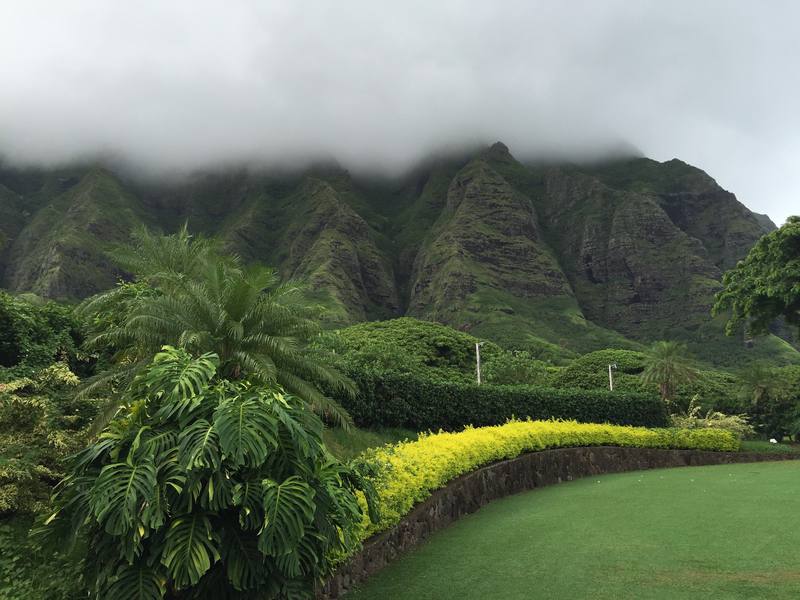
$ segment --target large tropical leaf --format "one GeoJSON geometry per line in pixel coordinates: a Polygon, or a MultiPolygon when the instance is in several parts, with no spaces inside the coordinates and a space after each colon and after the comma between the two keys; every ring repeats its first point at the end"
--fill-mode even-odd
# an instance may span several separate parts
{"type": "Polygon", "coordinates": [[[234,488],[233,493],[233,502],[235,506],[239,507],[239,523],[242,528],[246,530],[257,530],[261,528],[263,524],[263,507],[262,503],[263,487],[262,483],[260,479],[251,479],[237,484],[234,488]]]}
{"type": "Polygon", "coordinates": [[[150,523],[151,527],[161,527],[163,523],[163,518],[178,505],[187,480],[185,469],[178,463],[178,449],[175,447],[162,451],[158,456],[156,464],[156,475],[158,483],[158,491],[153,500],[146,508],[143,514],[146,521],[150,523]]]}
{"type": "Polygon", "coordinates": [[[140,524],[139,516],[144,506],[154,498],[157,484],[155,464],[148,459],[137,464],[115,463],[105,466],[101,471],[93,487],[90,502],[91,509],[96,518],[108,533],[115,535],[124,535],[140,524]]]}
{"type": "Polygon", "coordinates": [[[281,572],[287,577],[292,578],[296,578],[307,575],[313,571],[315,565],[319,566],[321,562],[321,558],[316,549],[324,547],[325,541],[322,536],[314,534],[315,535],[307,535],[299,541],[296,548],[290,552],[275,557],[276,564],[281,572]]]}
{"type": "Polygon", "coordinates": [[[203,393],[216,373],[218,358],[214,353],[207,353],[195,358],[184,351],[165,345],[160,352],[156,354],[151,367],[143,375],[138,382],[146,392],[154,393],[161,397],[161,406],[157,414],[160,419],[169,419],[176,415],[181,417],[195,409],[202,401],[203,393]]]}
{"type": "Polygon", "coordinates": [[[295,550],[307,527],[313,521],[315,509],[313,489],[299,477],[292,476],[280,483],[267,478],[263,483],[263,504],[265,515],[265,524],[259,536],[259,549],[265,554],[275,556],[286,554],[295,550]]]}
{"type": "Polygon", "coordinates": [[[214,424],[204,419],[199,419],[180,432],[178,440],[179,448],[178,462],[187,470],[200,469],[218,469],[221,462],[221,456],[219,438],[214,424]]]}
{"type": "Polygon", "coordinates": [[[149,567],[142,565],[125,565],[119,571],[116,578],[104,591],[103,597],[109,600],[160,600],[165,592],[165,581],[156,571],[149,567]]]}
{"type": "Polygon", "coordinates": [[[209,511],[218,512],[233,506],[233,485],[227,473],[223,471],[215,471],[209,475],[205,481],[205,485],[200,496],[200,503],[203,508],[209,511]]]}
{"type": "Polygon", "coordinates": [[[256,395],[252,394],[246,397],[235,397],[223,401],[214,412],[214,425],[218,433],[221,446],[226,459],[237,466],[257,466],[263,462],[271,450],[277,447],[277,421],[270,413],[269,406],[256,395]]]}
{"type": "Polygon", "coordinates": [[[166,542],[162,556],[162,562],[167,569],[176,587],[180,589],[196,584],[200,579],[220,557],[219,550],[219,538],[212,528],[210,520],[206,515],[199,513],[193,513],[174,518],[166,535],[166,542]]]}
{"type": "Polygon", "coordinates": [[[229,523],[229,526],[224,528],[222,557],[225,564],[226,573],[228,579],[235,589],[241,591],[257,587],[265,578],[265,558],[258,548],[258,540],[255,533],[242,531],[233,523],[229,523]]]}

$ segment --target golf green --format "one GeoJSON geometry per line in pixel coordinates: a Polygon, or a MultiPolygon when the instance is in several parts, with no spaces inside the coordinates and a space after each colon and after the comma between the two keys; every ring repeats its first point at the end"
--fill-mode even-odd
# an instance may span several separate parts
{"type": "Polygon", "coordinates": [[[643,471],[587,478],[509,497],[495,502],[431,537],[427,542],[370,579],[346,597],[351,600],[539,599],[779,599],[800,598],[800,461],[789,461],[643,471]]]}

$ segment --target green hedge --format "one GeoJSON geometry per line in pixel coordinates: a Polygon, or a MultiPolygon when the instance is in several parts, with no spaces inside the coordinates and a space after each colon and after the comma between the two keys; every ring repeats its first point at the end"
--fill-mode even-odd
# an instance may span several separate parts
{"type": "Polygon", "coordinates": [[[665,407],[655,394],[594,390],[574,390],[556,389],[534,386],[513,386],[479,385],[425,380],[409,375],[370,371],[349,374],[358,386],[358,394],[353,398],[338,397],[360,427],[403,427],[418,431],[431,430],[458,430],[466,425],[483,426],[502,424],[512,417],[538,419],[567,419],[590,423],[606,423],[652,427],[664,427],[669,423],[665,407]]]}

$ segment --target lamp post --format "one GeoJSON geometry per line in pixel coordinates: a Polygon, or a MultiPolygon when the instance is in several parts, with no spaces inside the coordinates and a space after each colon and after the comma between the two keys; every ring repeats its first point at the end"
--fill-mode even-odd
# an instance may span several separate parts
{"type": "Polygon", "coordinates": [[[617,368],[617,363],[613,363],[608,365],[608,367],[609,387],[610,391],[613,391],[613,382],[612,369],[616,370],[617,368]]]}
{"type": "Polygon", "coordinates": [[[480,385],[481,383],[481,369],[480,348],[484,342],[476,342],[475,346],[476,356],[476,364],[477,384],[480,385]]]}

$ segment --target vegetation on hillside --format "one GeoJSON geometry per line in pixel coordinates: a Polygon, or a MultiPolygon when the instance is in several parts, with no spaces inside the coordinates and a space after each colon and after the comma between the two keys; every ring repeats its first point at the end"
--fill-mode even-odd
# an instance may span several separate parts
{"type": "Polygon", "coordinates": [[[700,170],[679,161],[627,160],[588,166],[529,166],[518,162],[500,142],[490,148],[428,161],[398,179],[364,178],[327,165],[296,173],[270,174],[233,170],[194,178],[182,184],[142,183],[101,168],[0,170],[0,285],[16,291],[32,291],[49,297],[82,298],[107,289],[128,271],[106,252],[143,224],[174,232],[187,221],[193,232],[218,237],[247,264],[259,261],[276,267],[282,279],[304,279],[326,311],[322,323],[334,327],[403,315],[440,322],[548,363],[564,364],[582,354],[607,347],[642,351],[649,343],[665,338],[683,341],[705,365],[735,366],[763,358],[783,365],[800,362],[798,350],[771,335],[755,341],[754,348],[722,335],[723,319],[708,319],[707,310],[723,270],[734,265],[766,230],[763,222],[700,170]]]}

